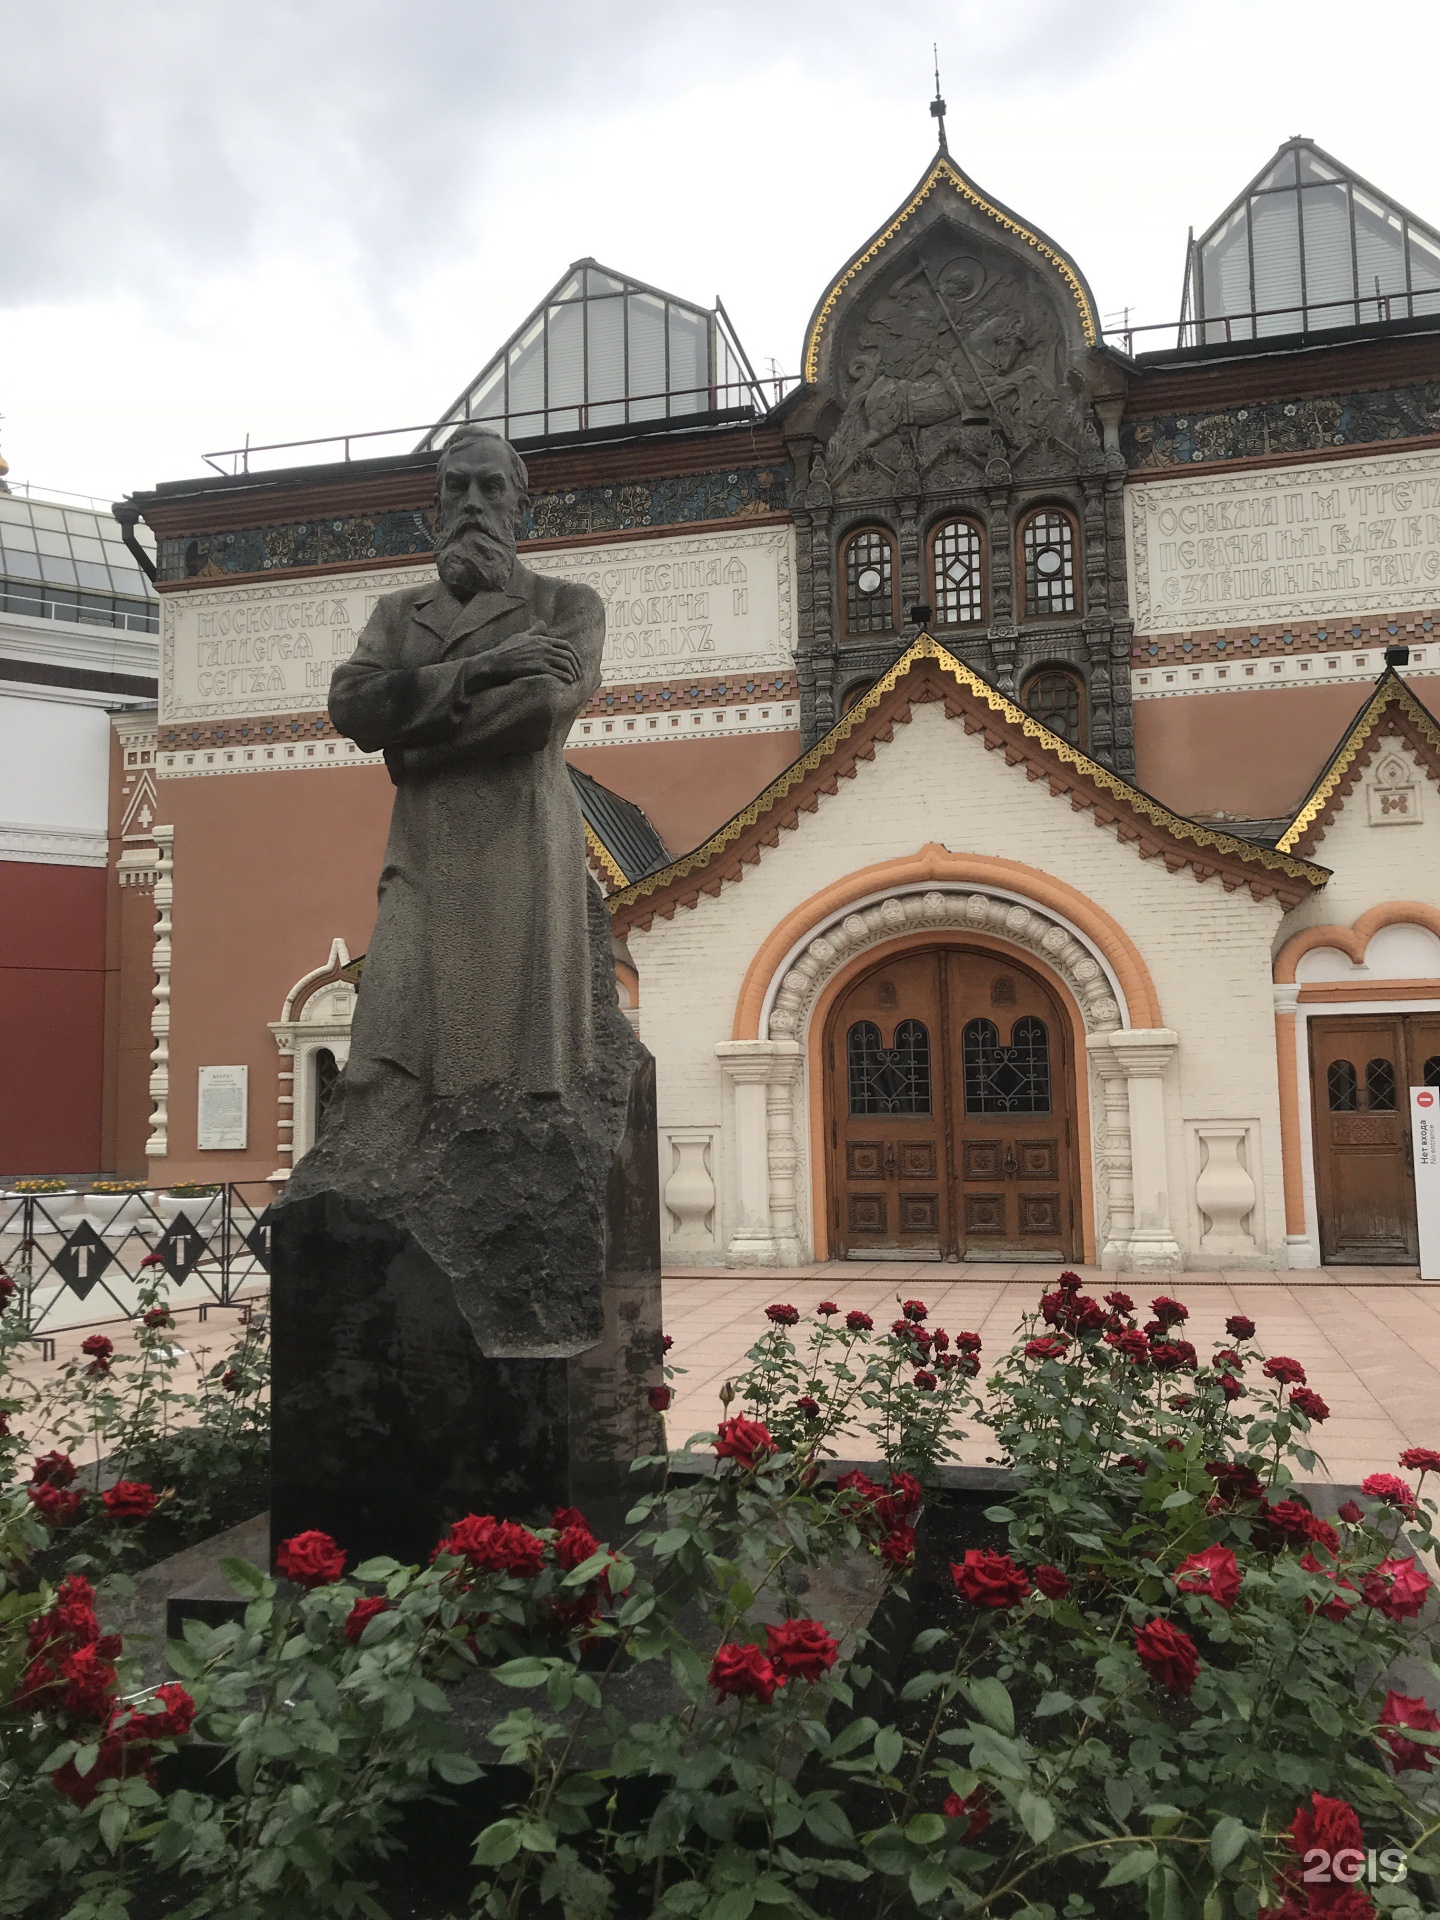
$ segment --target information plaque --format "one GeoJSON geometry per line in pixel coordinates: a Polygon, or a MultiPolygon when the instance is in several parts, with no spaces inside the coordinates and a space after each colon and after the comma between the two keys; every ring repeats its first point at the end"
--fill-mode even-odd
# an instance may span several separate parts
{"type": "Polygon", "coordinates": [[[248,1065],[206,1066],[199,1069],[197,1144],[200,1150],[245,1150],[248,1144],[248,1065]]]}

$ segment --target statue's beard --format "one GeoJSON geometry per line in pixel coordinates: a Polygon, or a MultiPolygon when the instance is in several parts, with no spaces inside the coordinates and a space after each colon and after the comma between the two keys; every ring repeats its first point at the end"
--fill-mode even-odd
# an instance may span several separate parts
{"type": "Polygon", "coordinates": [[[437,552],[437,570],[442,581],[458,598],[467,599],[482,591],[500,591],[509,583],[516,559],[515,536],[501,537],[472,521],[452,528],[444,534],[437,552]]]}

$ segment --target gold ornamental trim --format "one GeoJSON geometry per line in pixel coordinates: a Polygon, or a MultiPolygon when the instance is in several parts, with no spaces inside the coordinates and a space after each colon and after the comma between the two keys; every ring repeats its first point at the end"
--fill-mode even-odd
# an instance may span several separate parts
{"type": "Polygon", "coordinates": [[[930,659],[953,680],[1053,758],[1072,767],[1131,811],[1178,840],[1221,853],[1249,865],[1319,888],[1330,878],[1328,869],[1292,854],[1259,846],[1180,816],[1069,744],[974,673],[929,634],[922,632],[887,672],[826,735],[712,837],[683,858],[612,894],[606,902],[613,914],[702,869],[771,811],[843,745],[919,660],[930,659]]]}
{"type": "Polygon", "coordinates": [[[1357,760],[1366,750],[1386,713],[1393,707],[1403,713],[1436,755],[1440,755],[1440,728],[1430,713],[1393,670],[1389,669],[1320,778],[1277,843],[1277,849],[1287,853],[1294,848],[1325,811],[1357,760]]]}
{"type": "Polygon", "coordinates": [[[583,821],[584,835],[587,852],[595,861],[616,888],[627,886],[629,877],[622,869],[615,858],[588,821],[583,821]]]}
{"type": "Polygon", "coordinates": [[[1078,272],[1064,254],[985,198],[946,156],[940,156],[910,199],[832,285],[811,325],[803,354],[803,378],[810,385],[817,380],[821,337],[844,290],[890,242],[937,187],[947,183],[968,203],[1033,249],[1060,274],[1076,306],[1087,346],[1096,346],[1099,337],[1095,314],[1078,272]]]}

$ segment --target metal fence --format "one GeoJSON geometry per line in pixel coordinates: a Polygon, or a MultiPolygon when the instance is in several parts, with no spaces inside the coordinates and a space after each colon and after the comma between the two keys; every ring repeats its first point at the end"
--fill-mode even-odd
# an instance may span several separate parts
{"type": "Polygon", "coordinates": [[[245,1187],[231,1183],[204,1194],[169,1193],[162,1190],[105,1191],[97,1187],[53,1192],[0,1192],[0,1265],[19,1289],[18,1308],[31,1334],[49,1333],[136,1313],[141,1287],[161,1272],[169,1280],[174,1305],[186,1306],[185,1288],[199,1304],[230,1305],[242,1288],[263,1283],[270,1271],[270,1205],[274,1191],[264,1182],[245,1187]]]}

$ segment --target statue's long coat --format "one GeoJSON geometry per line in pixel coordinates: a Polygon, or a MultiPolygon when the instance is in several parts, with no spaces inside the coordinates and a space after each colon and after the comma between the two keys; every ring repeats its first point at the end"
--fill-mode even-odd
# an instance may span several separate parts
{"type": "Polygon", "coordinates": [[[562,1090],[590,1059],[591,1021],[584,826],[562,751],[575,716],[601,682],[604,604],[589,587],[536,575],[517,561],[506,592],[482,593],[463,604],[439,581],[382,596],[351,658],[333,676],[328,710],[337,728],[367,753],[383,749],[397,789],[379,892],[379,909],[352,1025],[350,1074],[371,1060],[392,1061],[440,1096],[499,1081],[530,1091],[562,1090]],[[572,685],[541,674],[463,696],[464,663],[534,625],[569,641],[581,661],[581,677],[572,685]]]}

